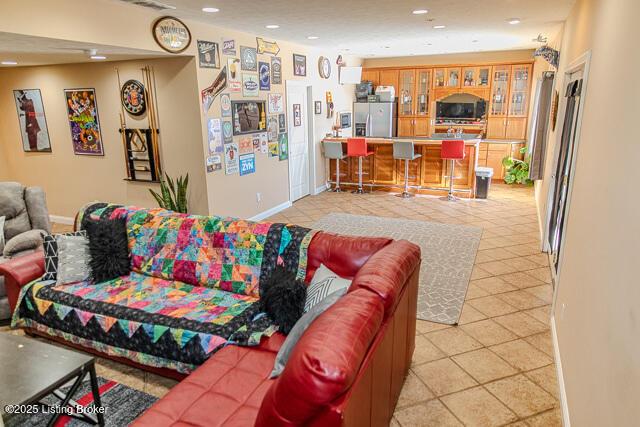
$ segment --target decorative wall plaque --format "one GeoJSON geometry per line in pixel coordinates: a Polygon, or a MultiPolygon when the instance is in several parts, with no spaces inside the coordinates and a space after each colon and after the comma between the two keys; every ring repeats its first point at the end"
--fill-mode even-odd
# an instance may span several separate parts
{"type": "Polygon", "coordinates": [[[177,18],[169,16],[159,18],[154,24],[152,30],[154,38],[160,47],[171,53],[179,53],[187,49],[191,41],[191,33],[185,24],[177,18]]]}

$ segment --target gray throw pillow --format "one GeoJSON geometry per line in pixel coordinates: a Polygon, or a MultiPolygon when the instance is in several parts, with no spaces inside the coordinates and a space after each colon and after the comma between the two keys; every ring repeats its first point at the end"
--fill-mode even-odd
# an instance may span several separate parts
{"type": "Polygon", "coordinates": [[[30,230],[17,235],[5,242],[5,245],[3,251],[3,256],[10,257],[21,252],[29,250],[33,250],[43,245],[43,238],[48,234],[43,230],[33,229],[35,230],[30,230]]]}
{"type": "Polygon", "coordinates": [[[4,230],[5,216],[0,216],[0,254],[2,254],[4,249],[5,243],[4,230]]]}
{"type": "Polygon", "coordinates": [[[343,289],[344,289],[345,294],[351,284],[351,281],[340,277],[325,266],[321,264],[314,274],[311,283],[308,288],[304,311],[307,312],[316,304],[317,304],[328,295],[343,289]]]}
{"type": "Polygon", "coordinates": [[[348,288],[342,288],[323,298],[320,302],[316,304],[298,320],[290,332],[279,350],[274,363],[274,368],[270,374],[270,378],[275,378],[281,375],[290,356],[297,343],[304,333],[315,319],[329,308],[343,296],[346,292],[348,288]]]}
{"type": "Polygon", "coordinates": [[[90,259],[89,242],[87,236],[75,236],[57,235],[56,240],[58,248],[57,284],[66,284],[84,281],[88,281],[90,277],[90,272],[89,263],[90,259]]]}

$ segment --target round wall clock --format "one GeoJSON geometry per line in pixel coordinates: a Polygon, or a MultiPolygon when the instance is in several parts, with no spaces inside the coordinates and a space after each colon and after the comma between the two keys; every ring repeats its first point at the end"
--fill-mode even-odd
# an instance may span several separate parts
{"type": "Polygon", "coordinates": [[[175,17],[166,16],[160,18],[154,23],[152,32],[155,40],[163,49],[171,53],[179,53],[185,50],[189,45],[191,41],[191,33],[184,23],[175,17]]]}
{"type": "Polygon", "coordinates": [[[330,77],[331,71],[331,64],[329,59],[323,56],[322,55],[319,59],[318,64],[319,73],[321,77],[327,79],[330,77]]]}
{"type": "Polygon", "coordinates": [[[145,90],[143,84],[136,80],[127,80],[122,87],[121,94],[122,104],[126,111],[135,116],[142,115],[146,110],[146,103],[145,90]]]}

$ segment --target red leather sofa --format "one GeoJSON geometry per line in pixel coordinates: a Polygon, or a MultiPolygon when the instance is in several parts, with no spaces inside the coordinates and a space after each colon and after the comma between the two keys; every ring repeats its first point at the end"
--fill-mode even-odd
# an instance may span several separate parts
{"type": "MultiPolygon", "coordinates": [[[[320,232],[313,238],[308,251],[307,282],[321,263],[339,275],[353,280],[349,292],[311,324],[295,348],[281,377],[269,379],[276,355],[285,338],[278,333],[262,341],[259,347],[228,346],[216,353],[143,414],[133,425],[140,426],[295,426],[299,425],[320,426],[389,425],[401,389],[410,365],[415,343],[415,332],[420,249],[412,243],[381,238],[355,238],[320,232]]],[[[5,274],[8,292],[13,309],[20,287],[44,274],[42,254],[34,254],[0,266],[0,274],[5,274]]],[[[180,378],[175,373],[159,372],[180,378]]],[[[122,363],[135,364],[119,358],[122,363]]]]}

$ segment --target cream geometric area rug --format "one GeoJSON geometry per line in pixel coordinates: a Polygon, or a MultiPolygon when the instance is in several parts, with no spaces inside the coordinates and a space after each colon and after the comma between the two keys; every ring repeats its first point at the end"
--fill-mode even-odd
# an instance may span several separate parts
{"type": "Polygon", "coordinates": [[[422,258],[419,281],[417,319],[455,325],[459,320],[483,229],[477,227],[421,221],[336,213],[330,213],[313,224],[312,228],[342,234],[357,236],[385,237],[410,240],[421,248],[422,258]]]}

